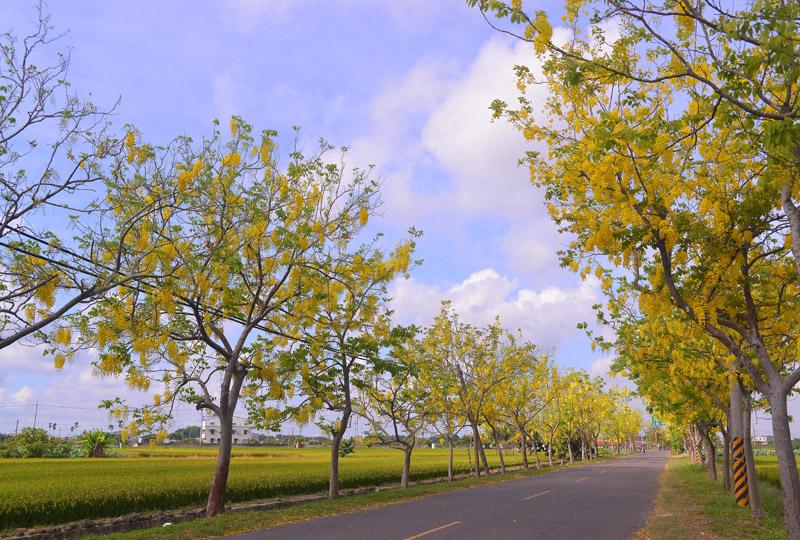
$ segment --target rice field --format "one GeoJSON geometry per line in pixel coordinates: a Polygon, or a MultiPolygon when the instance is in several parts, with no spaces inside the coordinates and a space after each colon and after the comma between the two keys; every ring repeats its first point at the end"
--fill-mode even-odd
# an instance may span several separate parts
{"type": "MultiPolygon", "coordinates": [[[[214,467],[216,451],[214,447],[164,447],[160,448],[135,448],[115,451],[124,457],[95,459],[81,458],[59,459],[0,459],[0,530],[37,525],[62,523],[86,518],[109,517],[139,511],[173,509],[204,504],[214,467]]],[[[227,502],[233,502],[320,492],[327,489],[330,450],[326,448],[307,449],[235,447],[230,472],[227,502]]],[[[355,453],[340,460],[340,487],[346,488],[399,482],[402,465],[402,452],[384,448],[358,448],[355,453]]],[[[414,453],[412,461],[412,479],[422,479],[447,475],[447,449],[418,448],[414,453]]],[[[456,471],[467,472],[469,465],[466,448],[458,448],[455,457],[456,471]]],[[[516,465],[522,461],[519,452],[506,455],[507,465],[516,465]]],[[[487,448],[487,457],[492,465],[497,465],[497,455],[487,448]]]]}
{"type": "Polygon", "coordinates": [[[777,487],[780,487],[780,475],[776,456],[754,456],[758,478],[771,484],[777,487]]]}

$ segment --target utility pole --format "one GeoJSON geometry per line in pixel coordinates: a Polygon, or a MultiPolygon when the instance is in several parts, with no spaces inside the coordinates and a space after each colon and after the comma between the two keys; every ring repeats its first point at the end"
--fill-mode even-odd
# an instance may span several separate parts
{"type": "Polygon", "coordinates": [[[37,399],[35,406],[35,412],[33,424],[33,427],[35,430],[37,421],[38,415],[38,408],[39,406],[38,401],[37,399]]]}
{"type": "Polygon", "coordinates": [[[19,420],[18,418],[16,421],[15,433],[15,437],[18,434],[19,420]]]}

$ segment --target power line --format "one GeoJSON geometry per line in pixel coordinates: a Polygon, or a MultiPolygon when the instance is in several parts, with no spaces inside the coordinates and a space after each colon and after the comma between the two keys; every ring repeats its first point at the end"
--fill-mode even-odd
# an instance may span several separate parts
{"type": "MultiPolygon", "coordinates": [[[[46,404],[40,403],[38,405],[40,408],[44,407],[51,408],[96,411],[103,411],[104,409],[98,406],[94,408],[86,407],[69,406],[52,404],[46,404]]],[[[32,404],[0,404],[0,408],[23,408],[27,407],[31,408],[35,408],[36,404],[30,403],[32,404]]],[[[194,412],[196,408],[176,407],[173,410],[177,412],[194,412]]]]}
{"type": "MultiPolygon", "coordinates": [[[[78,407],[74,406],[54,405],[45,404],[39,403],[37,407],[41,408],[43,407],[52,408],[66,409],[83,410],[91,411],[102,410],[98,408],[78,407]]],[[[25,408],[23,407],[35,408],[37,404],[19,404],[17,405],[0,405],[0,408],[25,408]]]]}

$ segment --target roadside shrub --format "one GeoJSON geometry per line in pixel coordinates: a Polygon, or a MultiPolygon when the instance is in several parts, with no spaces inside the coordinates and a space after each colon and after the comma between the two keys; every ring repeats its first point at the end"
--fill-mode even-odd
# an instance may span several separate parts
{"type": "Polygon", "coordinates": [[[80,439],[80,443],[84,454],[86,457],[95,458],[106,457],[106,452],[107,448],[112,442],[111,437],[104,431],[97,429],[98,430],[87,431],[83,433],[80,439]]]}
{"type": "Polygon", "coordinates": [[[351,437],[342,440],[339,449],[339,456],[343,458],[350,454],[355,453],[355,438],[351,437]]]}
{"type": "Polygon", "coordinates": [[[3,453],[3,457],[14,458],[36,458],[51,457],[56,458],[65,457],[69,457],[73,454],[74,448],[71,442],[64,439],[49,436],[44,429],[28,427],[23,429],[15,436],[9,442],[7,447],[3,453]]]}

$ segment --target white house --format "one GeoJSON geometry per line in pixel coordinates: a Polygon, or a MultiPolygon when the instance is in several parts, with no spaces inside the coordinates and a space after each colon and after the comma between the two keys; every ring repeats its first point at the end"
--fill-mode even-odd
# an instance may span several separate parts
{"type": "MultiPolygon", "coordinates": [[[[201,444],[219,444],[221,431],[219,419],[215,416],[204,418],[201,422],[201,433],[200,438],[201,444]]],[[[233,444],[247,444],[251,441],[252,435],[252,429],[245,422],[244,418],[234,418],[232,433],[233,444]]]]}

